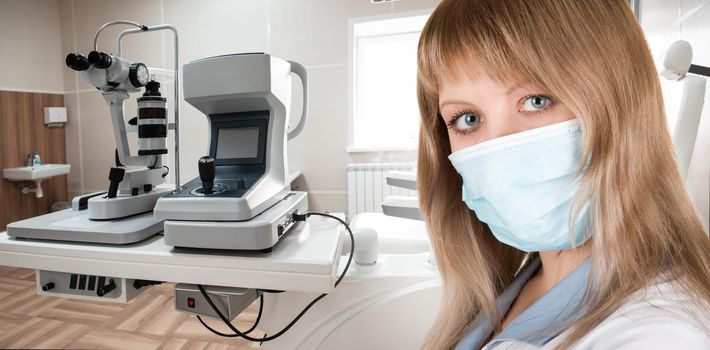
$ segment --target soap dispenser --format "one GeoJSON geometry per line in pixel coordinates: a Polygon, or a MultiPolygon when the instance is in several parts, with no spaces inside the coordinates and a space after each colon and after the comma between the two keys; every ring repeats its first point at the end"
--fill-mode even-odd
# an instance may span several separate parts
{"type": "Polygon", "coordinates": [[[35,151],[33,162],[33,166],[35,167],[39,167],[41,165],[41,161],[39,152],[37,151],[35,151]]]}

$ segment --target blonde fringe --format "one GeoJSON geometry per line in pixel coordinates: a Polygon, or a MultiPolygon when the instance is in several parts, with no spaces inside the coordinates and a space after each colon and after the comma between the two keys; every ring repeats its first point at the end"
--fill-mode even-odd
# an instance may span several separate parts
{"type": "Polygon", "coordinates": [[[648,286],[661,274],[669,275],[695,300],[699,311],[710,314],[710,242],[692,207],[677,169],[666,120],[658,77],[641,29],[624,0],[594,2],[559,0],[531,1],[523,0],[445,0],[435,10],[424,29],[419,43],[418,78],[418,98],[421,116],[418,168],[420,201],[444,284],[440,313],[424,344],[425,349],[452,349],[465,334],[475,319],[481,315],[498,317],[494,299],[511,281],[526,257],[524,253],[497,241],[461,200],[461,181],[446,157],[451,153],[445,126],[438,113],[438,84],[443,77],[458,73],[455,68],[474,64],[499,81],[528,81],[544,88],[573,111],[582,122],[585,134],[584,159],[592,158],[583,174],[579,200],[590,203],[590,229],[592,233],[592,273],[585,301],[591,311],[570,325],[570,332],[558,348],[570,348],[622,305],[631,294],[648,286]]]}

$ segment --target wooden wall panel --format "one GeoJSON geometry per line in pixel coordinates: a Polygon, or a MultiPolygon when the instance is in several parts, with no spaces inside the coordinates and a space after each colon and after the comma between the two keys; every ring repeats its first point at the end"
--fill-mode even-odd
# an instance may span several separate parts
{"type": "MultiPolygon", "coordinates": [[[[51,128],[44,126],[43,107],[64,107],[63,95],[6,91],[0,91],[0,167],[5,168],[25,166],[27,154],[38,150],[43,164],[66,164],[65,131],[63,127],[55,127],[51,128]]],[[[36,198],[35,193],[22,194],[18,182],[11,182],[3,178],[0,182],[0,231],[4,231],[8,223],[43,214],[48,213],[53,202],[67,201],[67,175],[53,177],[42,182],[44,193],[44,198],[36,198]]]]}

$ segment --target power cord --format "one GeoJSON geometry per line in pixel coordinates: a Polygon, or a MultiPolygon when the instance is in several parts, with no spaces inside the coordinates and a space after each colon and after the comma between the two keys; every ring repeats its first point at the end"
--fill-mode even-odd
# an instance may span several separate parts
{"type": "MultiPolygon", "coordinates": [[[[262,315],[264,300],[262,293],[260,296],[260,302],[258,314],[254,324],[246,331],[240,333],[244,334],[248,334],[255,330],[259,323],[262,315]]],[[[226,337],[240,337],[240,334],[230,334],[222,333],[208,326],[200,316],[196,316],[199,321],[202,325],[213,333],[219,336],[226,337]]],[[[199,288],[203,291],[201,284],[199,288]]]]}
{"type": "MultiPolygon", "coordinates": [[[[270,336],[265,336],[261,338],[256,338],[246,335],[250,332],[255,329],[261,317],[263,309],[263,293],[261,296],[260,305],[257,319],[254,324],[248,331],[244,332],[239,331],[224,315],[216,306],[207,293],[202,285],[198,285],[199,290],[212,309],[216,312],[219,317],[235,334],[226,334],[215,330],[209,326],[202,320],[200,316],[196,316],[202,325],[213,333],[220,336],[227,337],[240,337],[253,342],[264,342],[273,340],[279,337],[288,331],[311,307],[328,294],[324,293],[315,298],[287,325],[280,331],[270,336]]],[[[327,213],[313,212],[307,212],[305,213],[294,213],[291,218],[295,221],[306,221],[307,218],[313,215],[327,217],[336,220],[345,226],[349,234],[351,242],[350,252],[346,266],[334,285],[336,288],[345,276],[351,264],[354,253],[354,236],[349,226],[345,221],[338,217],[327,213]]],[[[265,291],[264,292],[278,293],[283,291],[265,291]]]]}

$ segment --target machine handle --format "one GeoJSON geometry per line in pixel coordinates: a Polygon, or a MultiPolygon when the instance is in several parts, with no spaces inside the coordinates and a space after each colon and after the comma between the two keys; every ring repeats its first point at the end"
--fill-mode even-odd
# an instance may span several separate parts
{"type": "Polygon", "coordinates": [[[211,194],[213,189],[216,172],[215,165],[215,160],[210,156],[202,156],[198,161],[198,169],[201,182],[204,194],[211,194]]]}
{"type": "Polygon", "coordinates": [[[308,111],[308,93],[307,72],[306,68],[302,65],[296,62],[292,61],[288,61],[291,66],[291,72],[299,76],[302,82],[303,96],[303,105],[302,114],[298,124],[292,131],[288,133],[288,140],[292,139],[299,135],[302,130],[303,129],[308,111]]]}

